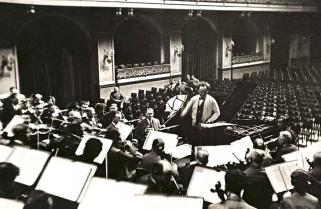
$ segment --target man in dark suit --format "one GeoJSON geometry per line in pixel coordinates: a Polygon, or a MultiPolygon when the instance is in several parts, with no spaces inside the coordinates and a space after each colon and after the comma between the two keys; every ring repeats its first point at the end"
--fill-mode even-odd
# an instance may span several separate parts
{"type": "Polygon", "coordinates": [[[157,131],[164,126],[161,125],[159,120],[158,119],[153,117],[154,115],[154,111],[152,108],[148,108],[147,110],[146,117],[142,118],[137,125],[134,130],[134,132],[136,136],[140,143],[140,145],[144,141],[147,134],[151,131],[157,131]]]}
{"type": "Polygon", "coordinates": [[[259,209],[269,209],[272,203],[273,189],[263,168],[263,164],[265,156],[265,152],[262,150],[254,149],[250,154],[249,159],[251,163],[249,167],[244,171],[246,178],[246,183],[244,191],[243,198],[247,203],[259,209]]]}
{"type": "Polygon", "coordinates": [[[198,150],[196,155],[195,158],[196,158],[195,161],[191,162],[183,168],[179,169],[180,178],[184,188],[187,189],[188,186],[195,168],[197,166],[206,166],[208,162],[209,153],[207,151],[203,150],[198,150]]]}

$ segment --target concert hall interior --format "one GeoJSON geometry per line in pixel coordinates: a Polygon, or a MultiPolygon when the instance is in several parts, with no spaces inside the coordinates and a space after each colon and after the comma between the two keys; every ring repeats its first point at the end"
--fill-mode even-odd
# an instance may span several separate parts
{"type": "Polygon", "coordinates": [[[40,0],[0,0],[0,209],[101,209],[105,208],[174,209],[276,209],[321,208],[321,42],[318,35],[321,31],[321,4],[319,0],[40,0]]]}

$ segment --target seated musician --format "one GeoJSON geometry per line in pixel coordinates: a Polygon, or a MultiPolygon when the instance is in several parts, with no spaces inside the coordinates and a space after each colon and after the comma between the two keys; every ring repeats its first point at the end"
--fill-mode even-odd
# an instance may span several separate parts
{"type": "Polygon", "coordinates": [[[178,176],[178,173],[175,166],[174,166],[169,162],[166,160],[161,160],[153,164],[151,173],[143,176],[138,179],[137,182],[138,183],[144,184],[148,186],[146,192],[146,193],[151,194],[168,194],[166,195],[175,194],[179,194],[180,192],[180,188],[176,182],[174,178],[178,176]]]}
{"type": "Polygon", "coordinates": [[[118,130],[116,131],[120,132],[119,122],[120,122],[122,116],[120,112],[118,111],[112,111],[111,114],[112,120],[110,124],[106,129],[107,131],[112,130],[118,130]]]}
{"type": "Polygon", "coordinates": [[[257,138],[253,140],[253,150],[260,150],[264,151],[265,154],[262,165],[264,167],[266,167],[272,164],[273,160],[272,156],[270,155],[270,151],[265,145],[263,139],[259,138],[257,138]]]}
{"type": "Polygon", "coordinates": [[[3,100],[3,118],[2,120],[4,128],[11,120],[16,114],[20,114],[21,112],[21,106],[22,106],[21,102],[25,99],[24,95],[17,93],[13,93],[8,97],[3,100]]]}
{"type": "Polygon", "coordinates": [[[14,182],[16,178],[19,174],[20,173],[20,169],[16,166],[10,163],[4,162],[0,162],[0,198],[4,198],[15,199],[18,197],[18,194],[15,182],[14,182]]]}
{"type": "Polygon", "coordinates": [[[44,106],[43,104],[39,104],[35,106],[34,107],[34,111],[30,116],[31,121],[30,121],[31,123],[36,125],[45,123],[43,121],[43,116],[44,106]]]}
{"type": "Polygon", "coordinates": [[[100,123],[99,125],[95,117],[95,112],[94,108],[90,107],[89,107],[87,108],[83,111],[82,117],[82,121],[92,127],[96,127],[101,125],[100,123]]]}
{"type": "Polygon", "coordinates": [[[249,157],[250,165],[245,171],[243,171],[246,177],[246,183],[243,195],[243,199],[249,204],[256,208],[261,209],[270,209],[272,202],[272,196],[274,192],[272,187],[263,167],[264,157],[265,159],[265,152],[262,150],[256,149],[251,152],[249,157]]]}
{"type": "Polygon", "coordinates": [[[89,108],[90,104],[90,102],[88,101],[81,101],[80,104],[80,111],[82,118],[83,116],[84,115],[87,108],[89,108]]]}
{"type": "Polygon", "coordinates": [[[23,208],[24,209],[52,209],[54,204],[54,198],[50,195],[40,190],[34,190],[29,194],[27,199],[25,200],[25,204],[23,208]]]}
{"type": "Polygon", "coordinates": [[[276,163],[283,162],[282,155],[284,155],[293,152],[297,151],[298,149],[296,145],[292,144],[292,138],[291,134],[287,131],[281,131],[279,136],[278,141],[279,147],[278,147],[274,158],[274,162],[276,163]]]}
{"type": "Polygon", "coordinates": [[[90,138],[86,143],[83,152],[83,154],[75,157],[74,160],[76,161],[80,161],[86,163],[93,164],[97,166],[97,170],[96,171],[95,176],[100,177],[104,177],[106,176],[105,167],[105,161],[103,164],[99,164],[94,162],[95,158],[99,155],[102,150],[103,146],[102,142],[95,138],[90,138]]]}
{"type": "Polygon", "coordinates": [[[155,139],[152,144],[152,151],[144,155],[140,166],[143,169],[150,172],[151,171],[154,164],[155,163],[162,159],[162,156],[164,151],[165,145],[163,140],[161,139],[155,139]]]}
{"type": "Polygon", "coordinates": [[[190,139],[192,145],[197,146],[203,144],[207,137],[206,130],[201,127],[201,123],[213,123],[220,115],[220,110],[218,105],[216,101],[212,96],[208,95],[208,92],[210,88],[209,84],[205,82],[201,82],[198,86],[198,90],[199,94],[191,98],[181,113],[181,117],[184,118],[187,114],[191,114],[192,120],[192,124],[193,128],[190,139]]]}
{"type": "Polygon", "coordinates": [[[141,159],[141,154],[137,152],[136,148],[128,141],[127,140],[122,142],[120,137],[120,133],[116,130],[115,129],[111,129],[106,132],[106,138],[113,140],[113,143],[111,148],[109,152],[108,153],[108,178],[111,178],[121,180],[128,180],[132,178],[134,174],[134,170],[141,159]]]}
{"type": "Polygon", "coordinates": [[[315,209],[320,208],[320,205],[318,205],[318,199],[312,195],[308,194],[309,182],[309,178],[310,178],[307,173],[303,170],[302,169],[298,169],[294,171],[293,171],[291,175],[291,184],[293,185],[294,189],[290,197],[284,197],[283,201],[281,203],[281,209],[311,209],[315,209]]]}
{"type": "Polygon", "coordinates": [[[124,96],[122,94],[119,89],[120,88],[116,86],[115,85],[114,90],[112,93],[111,91],[110,98],[111,103],[116,103],[118,107],[118,108],[122,109],[123,107],[123,103],[125,100],[124,96]]]}
{"type": "Polygon", "coordinates": [[[311,184],[309,188],[309,193],[314,196],[318,198],[320,206],[321,206],[321,152],[316,152],[313,157],[312,168],[309,172],[309,175],[312,177],[309,179],[314,179],[314,181],[311,181],[311,184]]]}
{"type": "Polygon", "coordinates": [[[42,120],[45,124],[55,126],[55,127],[61,124],[61,121],[62,123],[64,119],[63,116],[62,111],[55,105],[49,103],[47,106],[46,110],[45,108],[42,114],[42,120]]]}
{"type": "Polygon", "coordinates": [[[179,170],[180,178],[184,188],[187,189],[188,186],[195,168],[197,166],[206,166],[208,162],[209,154],[206,150],[198,150],[196,155],[195,157],[195,161],[193,161],[188,164],[184,167],[180,169],[179,170]]]}
{"type": "Polygon", "coordinates": [[[154,116],[154,111],[152,108],[148,108],[146,113],[146,117],[143,117],[138,123],[134,130],[134,132],[137,138],[140,142],[141,144],[145,139],[147,134],[151,131],[157,131],[164,126],[160,124],[160,121],[156,118],[152,117],[154,116]]]}
{"type": "Polygon", "coordinates": [[[209,205],[208,209],[237,209],[235,208],[242,209],[255,209],[255,208],[246,203],[242,198],[241,193],[244,188],[245,183],[246,179],[245,175],[243,174],[241,170],[237,169],[232,169],[234,170],[228,170],[225,175],[225,191],[227,195],[227,196],[226,200],[220,203],[213,204],[209,205]]]}
{"type": "Polygon", "coordinates": [[[60,142],[59,146],[60,150],[60,155],[65,157],[69,157],[73,156],[77,148],[78,147],[83,135],[83,130],[81,116],[79,112],[77,111],[70,111],[68,114],[68,121],[61,124],[62,136],[59,140],[60,142]]]}
{"type": "MultiPolygon", "coordinates": [[[[112,103],[109,109],[109,112],[106,113],[99,122],[99,124],[100,122],[103,128],[104,128],[108,127],[111,123],[113,119],[114,115],[113,117],[115,111],[118,111],[118,108],[116,103],[112,103]]],[[[119,113],[121,114],[121,122],[125,122],[127,121],[123,113],[119,113]]]]}
{"type": "Polygon", "coordinates": [[[31,105],[34,106],[41,104],[44,104],[44,101],[42,100],[43,96],[40,94],[33,94],[30,101],[31,105]]]}

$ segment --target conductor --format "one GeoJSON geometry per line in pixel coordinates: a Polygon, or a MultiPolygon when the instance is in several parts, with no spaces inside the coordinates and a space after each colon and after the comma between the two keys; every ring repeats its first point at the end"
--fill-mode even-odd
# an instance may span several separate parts
{"type": "Polygon", "coordinates": [[[181,117],[185,117],[187,114],[191,114],[193,131],[192,131],[190,141],[193,146],[203,145],[206,139],[208,131],[200,125],[203,123],[213,123],[220,116],[220,112],[219,107],[216,101],[212,96],[208,95],[208,92],[210,88],[209,84],[205,82],[200,82],[197,87],[199,94],[192,97],[185,107],[181,113],[181,117]]]}

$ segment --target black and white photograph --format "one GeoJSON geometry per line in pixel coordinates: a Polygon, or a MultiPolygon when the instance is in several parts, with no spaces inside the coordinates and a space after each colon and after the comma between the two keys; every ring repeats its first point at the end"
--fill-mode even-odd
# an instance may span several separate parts
{"type": "Polygon", "coordinates": [[[0,0],[0,209],[252,209],[321,209],[321,0],[0,0]]]}

